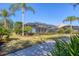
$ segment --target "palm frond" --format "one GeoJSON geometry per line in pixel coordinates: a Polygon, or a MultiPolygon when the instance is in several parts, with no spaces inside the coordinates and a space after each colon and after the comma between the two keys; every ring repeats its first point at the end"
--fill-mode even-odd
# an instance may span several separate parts
{"type": "Polygon", "coordinates": [[[69,17],[65,17],[67,18],[62,21],[64,22],[72,21],[79,20],[79,17],[73,16],[67,16],[69,17]]]}
{"type": "Polygon", "coordinates": [[[2,13],[2,10],[0,10],[0,17],[2,13]]]}
{"type": "Polygon", "coordinates": [[[35,14],[35,10],[30,6],[28,6],[27,5],[26,10],[29,10],[33,12],[33,14],[35,14]]]}
{"type": "Polygon", "coordinates": [[[14,12],[20,8],[19,4],[17,2],[16,4],[12,4],[9,9],[11,12],[14,12]]]}
{"type": "Polygon", "coordinates": [[[79,6],[79,3],[71,3],[73,7],[73,10],[75,10],[77,6],[78,4],[79,6]]]}

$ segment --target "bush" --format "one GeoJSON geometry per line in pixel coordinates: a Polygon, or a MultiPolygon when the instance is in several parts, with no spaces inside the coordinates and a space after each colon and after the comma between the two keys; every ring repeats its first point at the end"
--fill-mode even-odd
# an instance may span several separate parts
{"type": "Polygon", "coordinates": [[[32,27],[30,26],[25,26],[24,29],[25,36],[26,34],[30,35],[33,35],[33,33],[31,33],[32,27]]]}
{"type": "Polygon", "coordinates": [[[14,32],[17,34],[21,34],[22,32],[22,22],[18,22],[20,21],[16,22],[15,21],[14,28],[14,32]]]}
{"type": "Polygon", "coordinates": [[[0,27],[0,40],[3,39],[4,36],[6,36],[5,39],[9,38],[10,32],[10,31],[2,27],[0,27]]]}
{"type": "Polygon", "coordinates": [[[24,28],[24,32],[28,32],[32,30],[32,27],[31,26],[27,26],[24,28]]]}
{"type": "Polygon", "coordinates": [[[65,31],[65,33],[71,33],[71,30],[73,33],[74,30],[70,28],[66,28],[65,31]]]}
{"type": "Polygon", "coordinates": [[[17,34],[21,34],[22,33],[22,29],[15,29],[15,33],[17,34]]]}
{"type": "Polygon", "coordinates": [[[56,32],[61,34],[64,33],[64,29],[62,28],[58,28],[60,29],[56,32]]]}

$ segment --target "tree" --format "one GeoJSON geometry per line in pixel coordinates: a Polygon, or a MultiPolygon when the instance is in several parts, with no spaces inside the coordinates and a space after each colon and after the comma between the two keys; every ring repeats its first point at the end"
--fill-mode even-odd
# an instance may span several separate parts
{"type": "Polygon", "coordinates": [[[78,4],[79,6],[79,3],[73,3],[73,6],[72,4],[74,11],[76,8],[78,4]]]}
{"type": "Polygon", "coordinates": [[[32,27],[31,26],[27,26],[25,27],[24,28],[24,32],[28,32],[32,30],[32,27]]]}
{"type": "MultiPolygon", "coordinates": [[[[19,21],[15,23],[14,26],[14,30],[16,33],[17,34],[23,33],[22,32],[22,28],[21,30],[22,26],[22,22],[19,21]]],[[[24,28],[24,32],[27,33],[31,31],[32,29],[32,27],[30,26],[25,26],[24,28]]]]}
{"type": "MultiPolygon", "coordinates": [[[[74,12],[76,8],[79,4],[79,3],[74,3],[73,6],[74,12]]],[[[79,23],[79,18],[78,21],[79,23]]]]}
{"type": "Polygon", "coordinates": [[[14,31],[18,34],[19,32],[19,34],[23,31],[21,30],[22,26],[22,22],[18,21],[19,22],[15,22],[14,27],[14,31]]]}
{"type": "MultiPolygon", "coordinates": [[[[65,18],[63,22],[70,22],[70,29],[72,30],[72,22],[76,20],[79,20],[79,17],[73,16],[67,16],[69,17],[65,18]]],[[[72,35],[72,31],[71,32],[72,35]]]]}
{"type": "Polygon", "coordinates": [[[31,12],[32,10],[34,14],[35,13],[34,9],[30,6],[28,6],[24,3],[21,3],[17,4],[12,4],[10,8],[11,11],[14,12],[17,10],[21,9],[22,11],[22,23],[23,21],[22,26],[22,36],[24,36],[24,15],[25,11],[31,10],[31,12]]]}
{"type": "Polygon", "coordinates": [[[8,29],[8,28],[12,23],[13,22],[8,18],[14,14],[12,13],[11,12],[6,10],[7,9],[3,9],[1,10],[0,11],[0,17],[2,18],[3,22],[3,27],[7,29],[8,29]],[[9,22],[11,21],[11,23],[9,22]]]}

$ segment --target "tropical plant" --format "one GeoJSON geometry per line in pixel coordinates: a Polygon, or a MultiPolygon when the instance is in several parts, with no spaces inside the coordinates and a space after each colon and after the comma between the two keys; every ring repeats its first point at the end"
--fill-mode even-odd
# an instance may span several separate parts
{"type": "MultiPolygon", "coordinates": [[[[74,2],[73,7],[74,12],[76,8],[79,4],[79,3],[75,3],[74,2]]],[[[79,23],[79,18],[78,21],[79,23]]]]}
{"type": "MultiPolygon", "coordinates": [[[[0,39],[4,39],[8,39],[11,31],[13,30],[11,30],[13,23],[13,22],[9,17],[13,15],[14,14],[9,11],[5,9],[1,9],[3,10],[0,10],[0,18],[1,16],[0,23],[0,39]]],[[[2,41],[4,40],[0,40],[2,41]]]]}
{"type": "Polygon", "coordinates": [[[22,26],[22,36],[24,36],[24,15],[25,11],[31,10],[31,12],[32,10],[34,14],[35,13],[34,9],[30,6],[28,6],[24,3],[21,3],[17,4],[12,4],[10,8],[11,11],[14,12],[17,10],[21,9],[22,11],[22,23],[23,21],[22,26]]]}
{"type": "Polygon", "coordinates": [[[9,28],[11,24],[13,24],[12,20],[10,18],[8,18],[14,14],[12,13],[11,12],[6,10],[7,9],[3,9],[1,10],[0,11],[0,16],[3,21],[3,24],[2,24],[4,28],[8,29],[9,28]]]}
{"type": "Polygon", "coordinates": [[[74,11],[76,8],[78,4],[79,6],[79,3],[73,3],[73,6],[72,4],[74,11]]]}
{"type": "Polygon", "coordinates": [[[54,40],[56,41],[56,45],[55,46],[51,52],[51,55],[56,56],[78,56],[79,54],[79,35],[73,35],[73,37],[71,37],[69,41],[59,40],[54,40]]]}
{"type": "MultiPolygon", "coordinates": [[[[68,16],[66,19],[65,18],[63,22],[70,22],[70,29],[72,30],[72,22],[78,20],[79,20],[79,17],[73,16],[68,16]]],[[[72,31],[70,32],[72,33],[72,31]]]]}
{"type": "Polygon", "coordinates": [[[20,34],[22,31],[21,27],[22,29],[22,22],[18,21],[19,22],[15,22],[14,27],[14,32],[17,32],[15,33],[20,34]]]}
{"type": "Polygon", "coordinates": [[[73,28],[72,31],[71,28],[66,28],[65,31],[65,33],[70,33],[72,32],[70,31],[74,32],[73,28]]]}
{"type": "Polygon", "coordinates": [[[24,32],[28,32],[32,30],[32,27],[31,26],[27,26],[25,27],[24,28],[24,32]]]}
{"type": "Polygon", "coordinates": [[[61,34],[65,32],[66,31],[62,28],[58,28],[60,29],[56,32],[61,34]]]}
{"type": "Polygon", "coordinates": [[[2,40],[4,35],[6,35],[6,36],[5,40],[6,39],[9,37],[10,31],[2,27],[0,27],[0,40],[2,41],[4,40],[2,40]]]}

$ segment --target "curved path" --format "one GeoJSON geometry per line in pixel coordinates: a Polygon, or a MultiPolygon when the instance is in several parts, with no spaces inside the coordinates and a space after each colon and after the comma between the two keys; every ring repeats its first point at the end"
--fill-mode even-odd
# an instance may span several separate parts
{"type": "Polygon", "coordinates": [[[51,40],[49,41],[48,41],[45,43],[40,44],[32,46],[32,47],[27,48],[17,51],[13,53],[8,54],[7,56],[47,56],[49,52],[50,52],[52,48],[55,44],[55,41],[51,40]]]}

